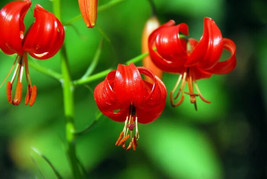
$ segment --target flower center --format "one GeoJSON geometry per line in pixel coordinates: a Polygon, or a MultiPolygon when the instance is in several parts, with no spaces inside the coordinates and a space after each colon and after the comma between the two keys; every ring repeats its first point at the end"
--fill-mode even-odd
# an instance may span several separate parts
{"type": "Polygon", "coordinates": [[[170,93],[171,105],[174,107],[178,106],[183,102],[184,98],[184,94],[186,94],[190,95],[190,102],[194,104],[196,111],[197,109],[196,96],[199,96],[201,100],[207,103],[210,103],[210,101],[206,100],[202,95],[196,82],[196,80],[194,80],[190,72],[190,68],[187,68],[187,71],[185,72],[179,76],[174,88],[173,89],[170,93]],[[185,92],[185,85],[187,81],[189,92],[185,92]],[[176,95],[174,97],[174,93],[179,86],[180,85],[180,87],[176,95]],[[175,104],[174,100],[178,99],[179,97],[180,95],[180,99],[175,104]],[[194,86],[196,87],[197,93],[194,92],[194,86]],[[181,85],[179,84],[181,83],[181,85]]]}
{"type": "Polygon", "coordinates": [[[139,139],[138,124],[138,118],[137,118],[135,106],[132,103],[129,108],[129,112],[127,116],[126,117],[125,124],[122,132],[121,132],[119,137],[115,144],[117,146],[121,146],[127,150],[130,150],[131,148],[134,150],[136,150],[137,144],[137,140],[139,139]],[[129,138],[130,140],[130,141],[127,147],[127,149],[125,143],[129,138]],[[135,131],[134,133],[134,129],[135,127],[135,131]]]}

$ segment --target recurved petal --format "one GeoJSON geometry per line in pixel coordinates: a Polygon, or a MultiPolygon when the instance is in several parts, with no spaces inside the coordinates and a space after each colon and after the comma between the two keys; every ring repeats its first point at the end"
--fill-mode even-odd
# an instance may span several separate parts
{"type": "Polygon", "coordinates": [[[223,47],[222,39],[222,35],[220,30],[212,19],[208,17],[204,18],[204,31],[202,36],[198,44],[192,50],[192,52],[188,59],[187,63],[186,61],[186,66],[190,67],[196,65],[200,66],[203,69],[207,70],[213,67],[219,60],[222,53],[223,47]]]}
{"type": "Polygon", "coordinates": [[[22,41],[24,37],[25,26],[23,22],[25,16],[27,12],[31,5],[31,1],[29,0],[26,0],[22,1],[14,1],[7,4],[1,9],[0,14],[0,32],[1,36],[0,41],[0,47],[3,51],[4,53],[8,54],[12,54],[17,53],[21,55],[23,54],[22,45],[22,41]]]}
{"type": "Polygon", "coordinates": [[[223,46],[226,50],[230,52],[231,56],[226,61],[218,62],[214,67],[209,70],[208,71],[208,72],[216,74],[225,74],[230,72],[235,68],[236,64],[236,48],[235,43],[231,40],[227,38],[224,38],[223,41],[223,46]]]}
{"type": "Polygon", "coordinates": [[[142,103],[136,104],[136,113],[138,117],[138,122],[144,124],[152,122],[160,116],[164,108],[165,108],[166,100],[167,93],[166,88],[163,82],[149,70],[143,67],[138,67],[139,72],[144,75],[149,77],[153,83],[147,82],[145,82],[146,87],[149,93],[143,100],[142,103]]]}
{"type": "Polygon", "coordinates": [[[117,69],[116,72],[114,82],[114,90],[117,95],[117,102],[121,104],[129,103],[132,102],[136,104],[136,103],[140,103],[143,99],[145,97],[148,95],[147,91],[144,85],[144,82],[138,70],[135,65],[132,63],[129,65],[123,65],[119,64],[117,69]]]}
{"type": "Polygon", "coordinates": [[[40,6],[41,5],[36,5],[35,9],[34,10],[34,16],[36,19],[28,31],[28,32],[25,37],[23,44],[23,48],[26,52],[27,50],[31,56],[38,59],[47,59],[55,55],[61,47],[64,41],[65,35],[64,28],[60,21],[57,19],[55,15],[49,12],[40,6]]]}
{"type": "Polygon", "coordinates": [[[184,65],[187,59],[186,44],[186,43],[185,39],[181,39],[179,33],[183,34],[188,35],[188,26],[184,23],[179,24],[175,26],[173,26],[175,22],[171,20],[172,21],[170,21],[154,31],[149,37],[148,45],[149,49],[150,56],[155,65],[157,66],[164,71],[169,72],[176,72],[180,73],[185,70],[184,69],[184,65]],[[155,44],[156,46],[156,50],[155,52],[153,48],[155,44]]]}
{"type": "Polygon", "coordinates": [[[97,8],[98,0],[78,0],[79,5],[81,13],[82,16],[85,23],[88,28],[91,28],[95,26],[97,17],[97,8]]]}
{"type": "Polygon", "coordinates": [[[113,120],[120,122],[123,122],[128,114],[129,110],[129,104],[123,105],[119,104],[117,101],[117,95],[114,91],[114,81],[116,72],[115,70],[110,72],[107,76],[104,81],[97,85],[94,91],[94,97],[97,105],[100,111],[107,116],[113,120]]]}

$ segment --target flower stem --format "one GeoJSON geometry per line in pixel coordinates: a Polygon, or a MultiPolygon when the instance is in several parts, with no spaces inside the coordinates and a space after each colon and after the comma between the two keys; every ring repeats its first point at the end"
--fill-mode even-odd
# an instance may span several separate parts
{"type": "MultiPolygon", "coordinates": [[[[73,85],[71,79],[70,69],[68,61],[66,47],[64,43],[60,51],[61,63],[62,74],[63,82],[62,80],[63,94],[64,109],[65,119],[65,127],[67,146],[67,153],[69,160],[74,179],[79,179],[83,177],[80,171],[76,154],[75,138],[74,111],[74,106],[73,89],[73,85]]],[[[53,6],[55,15],[57,16],[60,21],[61,19],[61,0],[53,0],[53,6]]]]}
{"type": "MultiPolygon", "coordinates": [[[[105,70],[96,74],[89,76],[85,78],[83,78],[73,81],[73,85],[75,86],[77,85],[81,85],[89,83],[105,77],[112,69],[109,69],[105,70]]],[[[146,53],[140,54],[140,55],[133,58],[127,61],[126,64],[129,65],[131,63],[136,63],[140,61],[149,54],[148,52],[146,53]]]]}
{"type": "MultiPolygon", "coordinates": [[[[111,1],[103,5],[99,6],[97,12],[98,10],[98,13],[102,11],[104,11],[109,8],[110,8],[119,3],[125,0],[111,0],[111,1]]],[[[70,25],[78,20],[82,19],[82,17],[80,13],[79,15],[78,15],[66,22],[63,24],[66,26],[70,25]]]]}
{"type": "Polygon", "coordinates": [[[28,61],[28,63],[31,67],[40,72],[57,80],[61,80],[62,76],[62,75],[50,69],[44,67],[35,62],[31,61],[28,61]]]}

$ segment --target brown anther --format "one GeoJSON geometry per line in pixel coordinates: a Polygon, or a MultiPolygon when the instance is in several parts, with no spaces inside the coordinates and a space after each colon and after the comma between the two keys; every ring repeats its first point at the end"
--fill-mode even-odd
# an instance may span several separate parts
{"type": "Polygon", "coordinates": [[[25,105],[27,105],[30,99],[31,93],[31,87],[29,84],[27,87],[27,91],[25,99],[25,105]]]}
{"type": "Polygon", "coordinates": [[[14,98],[13,103],[15,105],[19,105],[20,101],[21,103],[22,91],[22,83],[21,82],[17,82],[17,84],[14,98]]]}
{"type": "Polygon", "coordinates": [[[123,149],[124,148],[126,147],[124,142],[122,145],[123,149]]]}
{"type": "Polygon", "coordinates": [[[121,139],[121,140],[118,145],[119,146],[123,144],[130,136],[129,133],[128,135],[121,139]]]}
{"type": "Polygon", "coordinates": [[[124,134],[124,132],[121,132],[118,139],[117,140],[115,144],[117,146],[120,142],[124,134]]]}
{"type": "Polygon", "coordinates": [[[37,88],[34,84],[34,86],[32,86],[31,90],[31,94],[30,99],[29,106],[32,106],[34,103],[36,99],[37,93],[37,88]]]}
{"type": "Polygon", "coordinates": [[[7,82],[7,86],[6,90],[8,102],[11,104],[13,104],[12,101],[12,85],[10,81],[7,82]]]}

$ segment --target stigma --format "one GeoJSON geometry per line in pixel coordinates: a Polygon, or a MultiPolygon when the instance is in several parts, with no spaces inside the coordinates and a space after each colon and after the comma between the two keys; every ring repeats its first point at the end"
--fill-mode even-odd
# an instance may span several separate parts
{"type": "Polygon", "coordinates": [[[130,104],[129,108],[129,112],[127,116],[126,117],[124,126],[123,130],[120,134],[115,144],[117,146],[122,146],[124,149],[129,150],[132,148],[135,152],[137,145],[137,141],[139,138],[138,123],[138,119],[136,113],[136,109],[134,105],[132,104],[130,104]],[[126,146],[126,142],[129,138],[129,143],[127,147],[126,146]]]}

